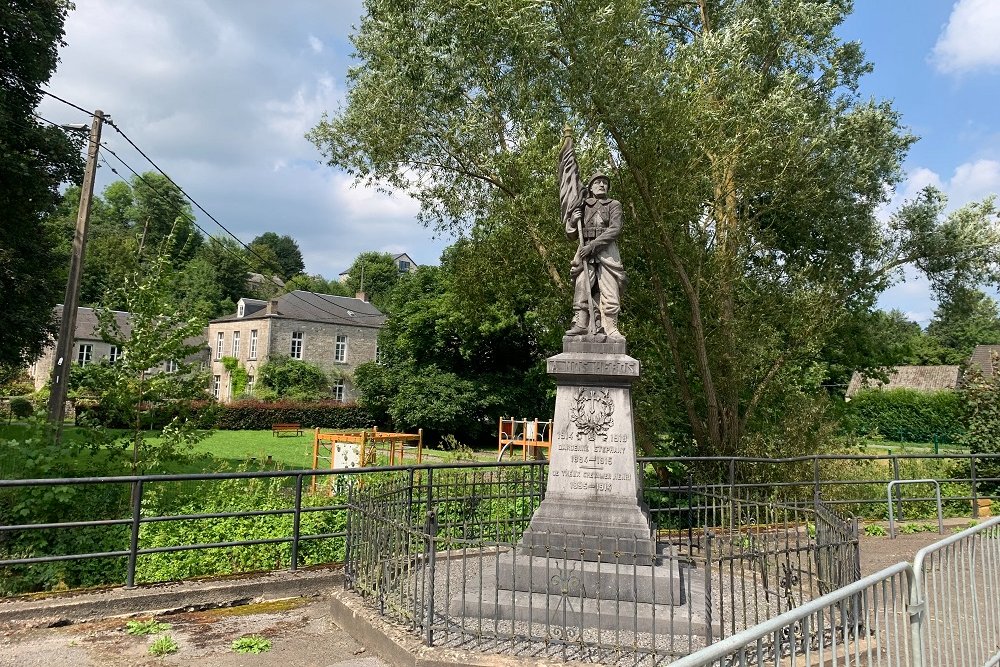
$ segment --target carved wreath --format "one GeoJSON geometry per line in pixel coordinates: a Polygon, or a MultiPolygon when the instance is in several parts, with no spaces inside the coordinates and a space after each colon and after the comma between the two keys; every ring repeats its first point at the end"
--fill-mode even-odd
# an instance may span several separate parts
{"type": "Polygon", "coordinates": [[[588,441],[594,441],[597,435],[605,435],[614,423],[612,416],[614,412],[614,405],[608,390],[583,388],[579,390],[570,413],[570,419],[576,426],[579,432],[586,435],[588,441]]]}

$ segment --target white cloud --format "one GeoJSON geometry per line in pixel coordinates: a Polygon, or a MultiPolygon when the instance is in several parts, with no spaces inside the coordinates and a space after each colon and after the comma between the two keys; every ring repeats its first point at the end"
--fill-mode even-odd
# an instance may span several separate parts
{"type": "MultiPolygon", "coordinates": [[[[406,251],[419,263],[435,263],[446,240],[437,240],[415,221],[417,205],[407,197],[391,197],[363,188],[351,188],[347,175],[319,164],[320,152],[302,136],[328,111],[334,111],[343,98],[343,80],[352,50],[346,35],[362,13],[360,0],[323,4],[302,0],[249,4],[242,0],[191,0],[157,3],[140,0],[86,0],[69,14],[60,64],[47,89],[81,106],[108,112],[127,134],[193,197],[245,243],[267,230],[290,235],[298,241],[309,272],[334,277],[364,250],[406,251]]],[[[140,172],[153,169],[108,126],[103,134],[107,145],[140,172]]],[[[58,123],[87,121],[84,115],[48,98],[44,100],[39,113],[58,123]]],[[[199,213],[199,223],[211,234],[223,233],[209,218],[199,213]]],[[[115,176],[101,167],[97,187],[101,191],[115,176]]],[[[106,152],[105,156],[126,179],[131,175],[106,152]]]]}
{"type": "Polygon", "coordinates": [[[996,0],[958,0],[954,5],[948,22],[934,47],[932,58],[939,71],[947,73],[960,73],[982,68],[992,68],[1000,66],[1000,3],[996,0]]]}
{"type": "Polygon", "coordinates": [[[993,160],[982,159],[969,163],[965,163],[956,168],[955,172],[950,181],[947,189],[953,205],[960,206],[975,200],[979,200],[988,195],[1000,193],[1000,162],[993,160]]]}

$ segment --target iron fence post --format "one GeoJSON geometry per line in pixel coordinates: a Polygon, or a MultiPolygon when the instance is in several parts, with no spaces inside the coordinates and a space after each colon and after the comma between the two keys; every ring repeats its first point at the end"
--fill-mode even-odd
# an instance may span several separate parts
{"type": "Polygon", "coordinates": [[[426,610],[425,639],[427,646],[433,646],[433,630],[436,564],[436,546],[435,542],[437,525],[436,512],[429,510],[426,516],[427,549],[428,577],[428,592],[426,604],[426,610]]]}
{"type": "Polygon", "coordinates": [[[131,589],[135,588],[135,576],[141,514],[141,503],[143,491],[143,482],[140,478],[133,486],[132,499],[132,519],[129,551],[126,581],[126,589],[131,589]]]}
{"type": "Polygon", "coordinates": [[[820,497],[821,491],[820,479],[819,458],[815,456],[813,458],[813,473],[814,495],[814,501],[820,497]]]}
{"type": "MultiPolygon", "coordinates": [[[[903,521],[901,490],[897,484],[896,486],[896,515],[898,516],[898,520],[903,521]]],[[[898,457],[894,455],[892,457],[893,481],[900,481],[899,462],[898,457]]]]}
{"type": "Polygon", "coordinates": [[[979,519],[978,493],[977,490],[977,475],[976,456],[973,452],[970,461],[971,485],[972,507],[972,519],[979,519]]]}
{"type": "Polygon", "coordinates": [[[706,621],[705,626],[706,644],[709,645],[714,642],[712,623],[713,623],[712,612],[713,606],[712,583],[712,543],[713,535],[710,531],[706,530],[705,535],[705,572],[704,576],[705,604],[705,615],[706,621]]]}
{"type": "Polygon", "coordinates": [[[302,501],[302,491],[303,475],[296,475],[295,492],[295,501],[293,519],[290,567],[292,572],[297,571],[298,551],[300,536],[300,524],[302,501]]]}

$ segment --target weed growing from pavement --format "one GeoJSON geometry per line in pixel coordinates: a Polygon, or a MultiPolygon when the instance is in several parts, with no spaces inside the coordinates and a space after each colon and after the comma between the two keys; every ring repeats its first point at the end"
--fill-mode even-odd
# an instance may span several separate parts
{"type": "Polygon", "coordinates": [[[271,650],[271,641],[260,635],[249,635],[240,638],[233,641],[232,648],[233,652],[248,654],[246,653],[259,654],[271,650]]]}
{"type": "Polygon", "coordinates": [[[164,636],[159,638],[149,646],[148,653],[151,655],[159,657],[175,653],[179,650],[179,647],[175,640],[169,635],[164,636]]]}
{"type": "Polygon", "coordinates": [[[171,625],[159,622],[153,619],[143,621],[128,621],[126,624],[126,631],[129,635],[138,636],[157,634],[171,629],[171,625]]]}

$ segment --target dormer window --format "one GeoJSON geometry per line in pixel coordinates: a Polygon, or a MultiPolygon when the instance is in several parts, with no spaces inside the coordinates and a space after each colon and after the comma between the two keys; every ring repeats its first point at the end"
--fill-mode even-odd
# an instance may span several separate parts
{"type": "Polygon", "coordinates": [[[237,316],[241,318],[244,317],[245,313],[245,305],[243,301],[242,302],[242,298],[238,304],[238,309],[237,316]]]}

